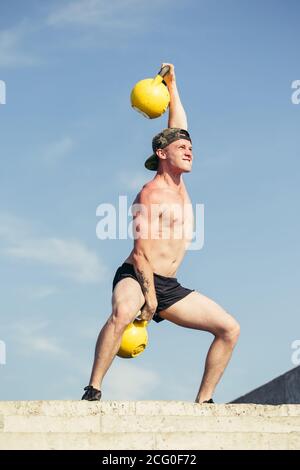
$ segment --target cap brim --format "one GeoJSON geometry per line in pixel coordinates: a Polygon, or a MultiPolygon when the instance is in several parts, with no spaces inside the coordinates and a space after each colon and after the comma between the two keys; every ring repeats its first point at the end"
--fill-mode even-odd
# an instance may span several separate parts
{"type": "Polygon", "coordinates": [[[145,162],[145,167],[149,170],[156,171],[158,168],[158,158],[156,154],[152,154],[145,162]]]}

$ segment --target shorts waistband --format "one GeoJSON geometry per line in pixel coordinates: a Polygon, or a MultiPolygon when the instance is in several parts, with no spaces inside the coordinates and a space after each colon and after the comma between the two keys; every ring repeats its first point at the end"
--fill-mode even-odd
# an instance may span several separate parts
{"type": "MultiPolygon", "coordinates": [[[[177,280],[177,278],[175,277],[164,276],[157,273],[153,272],[154,276],[164,279],[168,279],[177,280]]],[[[122,266],[126,265],[131,266],[134,270],[134,267],[132,263],[123,262],[122,266]]]]}

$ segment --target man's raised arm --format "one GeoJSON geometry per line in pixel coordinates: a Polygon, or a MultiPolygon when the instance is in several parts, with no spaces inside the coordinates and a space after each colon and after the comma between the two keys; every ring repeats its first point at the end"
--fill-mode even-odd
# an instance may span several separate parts
{"type": "Polygon", "coordinates": [[[174,66],[173,64],[164,63],[162,66],[168,65],[170,67],[170,71],[164,78],[164,80],[167,85],[169,91],[170,97],[169,113],[168,126],[170,128],[179,128],[187,130],[188,127],[186,114],[180,99],[179,93],[177,88],[176,81],[174,66]]]}

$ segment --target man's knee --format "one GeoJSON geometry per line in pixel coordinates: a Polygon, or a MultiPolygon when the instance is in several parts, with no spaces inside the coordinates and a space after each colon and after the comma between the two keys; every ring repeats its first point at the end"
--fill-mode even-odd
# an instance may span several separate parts
{"type": "Polygon", "coordinates": [[[133,312],[133,307],[130,302],[125,301],[121,302],[120,302],[113,305],[112,313],[110,319],[108,320],[114,324],[116,329],[123,330],[132,322],[135,317],[137,312],[133,312]]]}
{"type": "Polygon", "coordinates": [[[226,323],[226,324],[222,330],[221,335],[223,339],[230,343],[234,346],[237,342],[240,334],[240,326],[238,322],[232,317],[230,317],[230,318],[226,323]]]}

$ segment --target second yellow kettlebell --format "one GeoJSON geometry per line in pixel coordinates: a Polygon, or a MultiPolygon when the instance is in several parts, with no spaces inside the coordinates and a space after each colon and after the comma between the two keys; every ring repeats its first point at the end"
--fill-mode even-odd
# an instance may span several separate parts
{"type": "Polygon", "coordinates": [[[170,101],[170,95],[167,87],[163,82],[164,77],[170,72],[170,66],[163,66],[155,77],[142,80],[137,83],[132,90],[131,95],[131,104],[134,109],[150,119],[156,118],[162,115],[166,110],[170,101]]]}
{"type": "Polygon", "coordinates": [[[147,345],[148,341],[148,336],[146,328],[147,321],[141,320],[135,320],[127,326],[123,334],[119,350],[117,355],[122,358],[133,358],[137,356],[142,353],[145,349],[147,345]]]}

